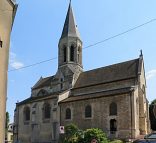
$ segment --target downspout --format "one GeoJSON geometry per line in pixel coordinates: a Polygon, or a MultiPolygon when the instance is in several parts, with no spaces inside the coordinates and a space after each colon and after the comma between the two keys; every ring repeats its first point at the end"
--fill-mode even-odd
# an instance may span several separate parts
{"type": "Polygon", "coordinates": [[[131,141],[132,139],[132,132],[133,134],[132,127],[132,119],[133,121],[132,114],[133,114],[132,111],[132,90],[130,93],[130,103],[131,115],[131,141]]]}
{"type": "Polygon", "coordinates": [[[132,130],[133,126],[133,107],[132,109],[133,102],[132,97],[135,87],[136,86],[132,86],[131,88],[130,95],[130,101],[131,115],[131,140],[133,136],[133,128],[132,130]]]}
{"type": "Polygon", "coordinates": [[[17,105],[18,119],[17,117],[17,143],[19,141],[19,137],[18,136],[19,136],[18,131],[19,133],[19,106],[17,105]]]}

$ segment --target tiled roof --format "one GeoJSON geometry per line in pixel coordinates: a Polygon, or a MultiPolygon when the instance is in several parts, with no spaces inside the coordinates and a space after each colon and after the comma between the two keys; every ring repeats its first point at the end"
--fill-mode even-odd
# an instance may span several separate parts
{"type": "Polygon", "coordinates": [[[54,94],[50,94],[46,96],[43,95],[43,96],[30,97],[18,103],[17,104],[17,105],[21,105],[30,103],[40,100],[52,98],[56,98],[56,96],[60,93],[52,93],[54,94]]]}
{"type": "Polygon", "coordinates": [[[98,84],[103,83],[111,82],[126,79],[133,78],[137,77],[139,68],[140,60],[141,59],[137,59],[133,60],[125,62],[112,65],[96,69],[90,71],[82,72],[79,77],[74,87],[74,89],[77,88],[79,88],[94,85],[98,84]]]}
{"type": "Polygon", "coordinates": [[[130,87],[125,87],[127,88],[123,88],[110,90],[95,92],[87,94],[84,94],[76,96],[71,96],[68,98],[60,102],[59,104],[67,102],[70,102],[82,100],[86,100],[96,98],[106,97],[116,95],[120,95],[126,93],[128,93],[134,88],[130,87]]]}

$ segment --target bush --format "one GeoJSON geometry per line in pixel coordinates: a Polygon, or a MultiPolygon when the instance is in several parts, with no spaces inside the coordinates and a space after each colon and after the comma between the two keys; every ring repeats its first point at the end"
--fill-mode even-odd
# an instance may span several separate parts
{"type": "Polygon", "coordinates": [[[101,129],[93,128],[91,129],[87,129],[84,133],[84,143],[89,143],[93,140],[91,139],[95,139],[99,142],[97,143],[108,143],[108,142],[107,138],[105,134],[101,129]]]}
{"type": "MultiPolygon", "coordinates": [[[[91,139],[95,139],[99,142],[97,143],[108,143],[107,137],[106,136],[104,132],[100,129],[95,128],[87,129],[86,131],[80,130],[79,130],[77,126],[73,124],[70,124],[66,126],[65,129],[65,134],[60,138],[60,142],[63,143],[89,143],[93,140],[91,139]]],[[[117,142],[112,142],[115,143],[117,142]]]]}
{"type": "Polygon", "coordinates": [[[156,108],[156,99],[154,100],[153,100],[149,107],[149,112],[150,120],[151,128],[152,130],[156,130],[156,118],[154,114],[154,108],[156,108]]]}
{"type": "Polygon", "coordinates": [[[70,124],[66,126],[65,129],[65,137],[63,143],[77,143],[78,142],[78,138],[77,134],[78,130],[79,130],[77,126],[73,124],[70,124]]]}

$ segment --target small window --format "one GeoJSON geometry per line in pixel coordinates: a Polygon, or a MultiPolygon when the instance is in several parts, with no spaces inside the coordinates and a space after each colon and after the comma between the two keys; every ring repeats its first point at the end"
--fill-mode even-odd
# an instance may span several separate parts
{"type": "Polygon", "coordinates": [[[110,112],[110,116],[115,115],[117,115],[117,104],[113,102],[110,104],[110,110],[109,108],[110,112]]]}
{"type": "Polygon", "coordinates": [[[74,46],[73,44],[70,48],[70,61],[74,61],[74,46]]]}
{"type": "Polygon", "coordinates": [[[66,110],[66,118],[67,120],[71,119],[71,110],[72,109],[68,108],[66,110]]]}
{"type": "Polygon", "coordinates": [[[85,112],[85,118],[91,118],[92,116],[92,109],[90,105],[88,105],[87,107],[86,105],[85,112]]]}
{"type": "Polygon", "coordinates": [[[25,107],[24,110],[24,121],[29,121],[30,119],[30,108],[29,107],[25,107]]]}
{"type": "Polygon", "coordinates": [[[64,59],[63,59],[65,63],[67,60],[67,50],[66,46],[64,46],[63,51],[63,55],[64,59]]]}
{"type": "Polygon", "coordinates": [[[50,119],[51,111],[50,104],[49,103],[45,103],[43,109],[43,118],[46,119],[50,119]]]}

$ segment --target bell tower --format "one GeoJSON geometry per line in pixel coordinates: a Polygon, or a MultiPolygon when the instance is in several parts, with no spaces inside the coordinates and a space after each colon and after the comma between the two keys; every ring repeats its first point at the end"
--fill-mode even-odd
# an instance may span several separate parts
{"type": "Polygon", "coordinates": [[[68,9],[68,11],[66,17],[66,18],[63,29],[61,37],[59,41],[59,46],[58,44],[59,49],[58,58],[59,56],[58,66],[59,70],[66,68],[69,68],[73,73],[82,71],[83,68],[82,63],[82,42],[80,38],[80,34],[79,34],[77,26],[75,20],[72,7],[71,4],[71,0],[68,9]]]}

